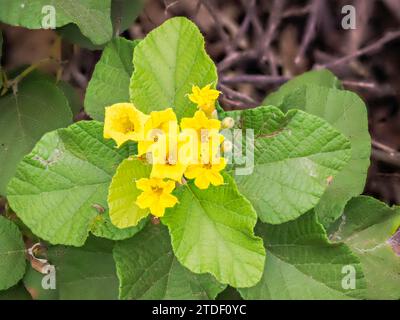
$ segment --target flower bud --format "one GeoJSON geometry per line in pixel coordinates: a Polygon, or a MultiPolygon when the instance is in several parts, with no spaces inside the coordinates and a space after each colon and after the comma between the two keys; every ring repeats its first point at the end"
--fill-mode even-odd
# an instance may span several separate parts
{"type": "Polygon", "coordinates": [[[211,119],[218,119],[218,114],[217,110],[213,110],[211,114],[211,119]]]}
{"type": "Polygon", "coordinates": [[[225,153],[231,152],[233,148],[233,145],[231,141],[227,140],[225,140],[222,144],[222,151],[225,153]]]}
{"type": "Polygon", "coordinates": [[[233,128],[233,127],[235,123],[234,119],[230,117],[227,117],[222,120],[222,128],[226,129],[230,129],[233,128]]]}

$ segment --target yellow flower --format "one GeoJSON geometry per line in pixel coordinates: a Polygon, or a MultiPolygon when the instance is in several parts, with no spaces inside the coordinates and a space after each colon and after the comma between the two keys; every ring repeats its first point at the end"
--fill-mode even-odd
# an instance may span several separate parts
{"type": "Polygon", "coordinates": [[[116,142],[118,147],[119,147],[128,140],[137,141],[143,138],[144,130],[144,125],[148,117],[148,116],[136,109],[133,104],[127,103],[119,103],[105,108],[104,138],[108,139],[112,138],[116,142]]]}
{"type": "Polygon", "coordinates": [[[209,119],[204,112],[200,110],[196,112],[193,118],[183,118],[181,121],[181,128],[184,129],[192,129],[196,130],[199,134],[201,134],[202,130],[203,132],[210,131],[218,132],[219,131],[221,127],[221,123],[219,120],[215,119],[209,119]]]}
{"type": "Polygon", "coordinates": [[[173,134],[169,135],[165,133],[164,135],[160,135],[158,141],[152,145],[152,166],[151,177],[161,179],[165,178],[174,180],[180,182],[187,167],[188,161],[183,160],[183,155],[180,154],[179,149],[181,144],[178,140],[178,134],[173,134]]]}
{"type": "Polygon", "coordinates": [[[195,165],[190,165],[187,169],[185,173],[185,177],[189,179],[195,179],[195,185],[200,189],[206,189],[211,185],[218,186],[223,184],[224,182],[223,176],[219,173],[226,167],[226,160],[221,157],[218,163],[214,162],[214,163],[201,164],[195,165]]]}
{"type": "Polygon", "coordinates": [[[151,151],[151,147],[154,143],[158,141],[160,134],[171,134],[176,133],[179,129],[177,124],[177,120],[176,115],[172,108],[167,109],[162,111],[155,111],[151,112],[149,117],[145,124],[144,131],[144,139],[138,142],[138,154],[139,156],[151,151]]]}
{"type": "MultiPolygon", "coordinates": [[[[197,111],[193,118],[183,118],[181,122],[181,126],[183,134],[187,131],[193,130],[195,131],[200,143],[198,144],[200,157],[203,159],[206,158],[208,163],[209,155],[215,155],[219,149],[220,145],[224,140],[224,136],[218,132],[221,127],[221,123],[219,120],[207,118],[203,111],[197,111]]],[[[204,163],[206,161],[200,161],[204,163]]]]}
{"type": "Polygon", "coordinates": [[[215,103],[218,98],[220,94],[220,91],[213,89],[211,89],[211,84],[209,84],[202,88],[201,88],[197,86],[192,86],[192,93],[188,96],[189,98],[192,102],[197,104],[198,108],[205,112],[208,117],[211,117],[212,114],[215,109],[215,103]]]}
{"type": "Polygon", "coordinates": [[[170,208],[174,206],[179,201],[176,197],[171,194],[175,187],[175,181],[164,181],[161,179],[150,178],[152,179],[143,178],[136,181],[136,185],[138,189],[144,191],[136,198],[136,204],[142,209],[149,208],[151,212],[154,216],[161,217],[164,215],[166,208],[170,208]]]}

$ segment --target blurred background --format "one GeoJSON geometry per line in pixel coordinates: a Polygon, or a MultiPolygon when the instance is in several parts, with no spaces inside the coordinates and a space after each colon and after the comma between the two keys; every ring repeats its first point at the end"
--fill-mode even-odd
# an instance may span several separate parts
{"type": "MultiPolygon", "coordinates": [[[[223,93],[221,104],[226,110],[249,108],[259,105],[266,95],[294,76],[309,70],[326,67],[333,71],[343,82],[345,88],[357,92],[368,105],[370,130],[373,140],[373,155],[365,193],[379,198],[390,204],[400,204],[400,58],[400,0],[199,0],[146,0],[137,19],[121,36],[131,39],[140,39],[168,18],[175,16],[185,16],[195,21],[205,36],[207,51],[218,66],[220,84],[219,88],[223,93]],[[352,5],[356,10],[356,29],[344,30],[341,22],[345,16],[342,12],[344,5],[352,5]]],[[[76,120],[89,118],[82,109],[85,91],[96,63],[101,55],[101,50],[89,50],[63,40],[57,32],[45,30],[29,30],[17,27],[12,27],[2,24],[5,48],[2,64],[9,71],[21,66],[32,64],[50,56],[62,61],[60,69],[60,64],[46,64],[42,68],[51,73],[56,74],[71,84],[78,95],[81,112],[76,116],[76,120]]]]}

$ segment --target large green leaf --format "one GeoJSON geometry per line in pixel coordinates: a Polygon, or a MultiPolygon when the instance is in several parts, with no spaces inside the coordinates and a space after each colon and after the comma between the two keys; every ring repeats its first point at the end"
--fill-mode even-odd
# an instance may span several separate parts
{"type": "MultiPolygon", "coordinates": [[[[132,23],[136,18],[142,9],[144,0],[112,0],[111,7],[111,19],[114,31],[113,34],[120,34],[124,32],[132,23]]],[[[62,27],[57,30],[61,36],[71,42],[76,44],[81,47],[87,48],[91,50],[97,50],[101,49],[105,44],[100,44],[96,45],[88,38],[83,35],[80,30],[78,26],[74,24],[69,24],[63,27],[62,27]]]]}
{"type": "Polygon", "coordinates": [[[18,163],[24,155],[30,152],[35,144],[42,136],[46,132],[69,125],[72,121],[72,115],[69,104],[62,91],[46,76],[35,73],[28,77],[19,84],[17,94],[10,93],[5,96],[0,98],[0,126],[2,130],[0,137],[0,194],[5,195],[7,183],[14,174],[18,163]]]}
{"type": "Polygon", "coordinates": [[[116,173],[113,178],[109,189],[108,202],[110,210],[110,216],[111,220],[115,226],[123,228],[130,226],[135,226],[150,213],[148,209],[140,209],[135,202],[137,198],[142,192],[141,190],[137,189],[135,181],[144,178],[150,177],[151,167],[139,159],[130,158],[123,161],[118,168],[116,173]]]}
{"type": "Polygon", "coordinates": [[[138,41],[132,41],[121,38],[116,38],[108,44],[102,54],[101,58],[97,64],[87,89],[85,99],[85,110],[92,118],[100,121],[104,120],[105,107],[112,105],[115,103],[125,102],[129,102],[129,84],[133,69],[132,59],[133,55],[133,51],[138,41]]]}
{"type": "Polygon", "coordinates": [[[371,140],[368,129],[367,109],[363,101],[354,93],[346,91],[335,89],[338,80],[328,71],[324,70],[307,73],[289,82],[274,94],[267,97],[266,102],[271,103],[280,108],[285,112],[291,109],[300,109],[324,119],[349,139],[352,145],[352,156],[349,162],[334,179],[322,197],[318,205],[315,209],[322,223],[327,226],[337,219],[341,214],[346,203],[353,197],[362,193],[365,185],[368,168],[370,164],[371,140]]]}
{"type": "Polygon", "coordinates": [[[84,247],[77,248],[61,246],[50,247],[48,251],[48,257],[51,264],[55,266],[56,272],[56,287],[59,295],[59,299],[66,300],[74,299],[75,300],[112,300],[118,298],[118,279],[116,273],[115,265],[112,254],[114,243],[108,240],[90,237],[84,247]]]}
{"type": "Polygon", "coordinates": [[[265,246],[267,250],[267,259],[262,279],[254,288],[238,289],[244,299],[291,299],[295,300],[302,299],[339,299],[362,298],[365,290],[365,281],[359,261],[345,244],[333,244],[329,242],[323,227],[317,222],[316,215],[310,212],[295,220],[278,226],[261,224],[257,225],[257,232],[263,237],[265,246]],[[341,285],[346,274],[348,266],[355,269],[355,289],[346,289],[341,285]]]}
{"type": "Polygon", "coordinates": [[[45,17],[49,14],[49,11],[42,9],[49,5],[55,8],[56,27],[64,26],[70,23],[76,24],[84,36],[88,37],[94,44],[102,44],[110,40],[113,34],[113,29],[110,17],[111,15],[111,0],[32,0],[28,1],[24,0],[0,0],[0,21],[13,25],[21,26],[32,29],[39,29],[43,27],[42,22],[45,17]]]}
{"type": "Polygon", "coordinates": [[[131,81],[130,92],[132,102],[142,111],[146,113],[155,110],[161,110],[169,107],[173,107],[179,119],[185,116],[192,117],[196,109],[195,105],[187,98],[187,94],[191,92],[192,85],[204,86],[208,84],[217,82],[217,74],[215,65],[205,51],[203,37],[195,24],[185,18],[180,17],[170,19],[147,35],[145,39],[138,44],[134,53],[133,63],[135,68],[131,81]]]}
{"type": "Polygon", "coordinates": [[[25,268],[26,264],[25,259],[25,246],[20,231],[14,223],[1,216],[0,217],[0,290],[5,290],[15,285],[23,276],[25,272],[25,268]]]}
{"type": "Polygon", "coordinates": [[[162,222],[168,226],[171,235],[173,249],[179,261],[186,267],[196,273],[210,273],[216,277],[219,282],[231,285],[235,287],[247,287],[252,286],[260,280],[264,266],[265,252],[261,239],[254,235],[253,230],[257,220],[257,215],[251,205],[238,191],[234,181],[230,176],[224,174],[225,184],[217,187],[212,186],[205,190],[200,190],[191,182],[179,188],[176,192],[179,202],[174,208],[167,210],[162,222]]]}
{"type": "Polygon", "coordinates": [[[373,198],[361,196],[350,201],[346,207],[337,231],[331,236],[332,240],[346,243],[360,259],[365,275],[368,289],[367,294],[367,298],[372,299],[400,299],[400,257],[394,250],[393,245],[399,246],[398,240],[392,239],[393,235],[400,226],[400,208],[390,208],[383,203],[373,198]]]}
{"type": "Polygon", "coordinates": [[[133,238],[117,243],[114,249],[114,258],[116,262],[117,271],[120,282],[120,299],[191,299],[195,300],[210,299],[214,299],[218,293],[224,290],[225,286],[218,283],[211,275],[205,274],[198,275],[191,272],[180,264],[175,257],[173,253],[167,228],[161,225],[148,225],[145,230],[133,238]]]}
{"type": "Polygon", "coordinates": [[[274,107],[260,107],[255,109],[245,110],[239,113],[239,118],[236,122],[238,126],[242,128],[244,138],[246,129],[254,129],[254,144],[246,143],[249,153],[254,153],[254,169],[252,173],[245,175],[234,175],[240,192],[250,200],[262,221],[273,224],[278,224],[293,220],[313,208],[318,202],[332,179],[347,163],[350,157],[350,143],[344,136],[322,119],[299,110],[291,110],[286,114],[274,107]]]}
{"type": "MultiPolygon", "coordinates": [[[[16,174],[9,184],[8,191],[8,198],[11,207],[28,227],[38,236],[54,244],[62,244],[80,246],[84,244],[90,229],[96,230],[95,223],[99,216],[107,215],[107,198],[108,188],[116,169],[121,161],[128,157],[131,149],[129,144],[117,150],[112,140],[105,141],[102,136],[103,124],[93,121],[81,121],[65,129],[60,129],[45,135],[30,154],[25,157],[18,167],[16,174]]],[[[128,234],[124,229],[126,236],[132,235],[141,228],[132,228],[128,234]]],[[[114,227],[111,239],[122,238],[114,234],[120,230],[114,227]]]]}
{"type": "MultiPolygon", "coordinates": [[[[267,96],[263,102],[264,105],[271,105],[279,107],[285,105],[284,101],[286,97],[292,94],[294,90],[295,90],[306,85],[317,85],[325,88],[332,89],[342,89],[343,87],[339,79],[330,71],[326,69],[321,70],[316,70],[307,72],[303,74],[292,79],[281,86],[277,91],[272,93],[267,96]]],[[[290,106],[286,107],[289,108],[290,106]]]]}

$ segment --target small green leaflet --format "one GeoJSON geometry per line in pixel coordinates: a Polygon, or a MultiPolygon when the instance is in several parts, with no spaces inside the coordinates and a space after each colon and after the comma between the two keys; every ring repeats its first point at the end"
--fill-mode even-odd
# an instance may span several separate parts
{"type": "Polygon", "coordinates": [[[291,110],[286,114],[274,107],[260,107],[255,109],[251,109],[233,113],[237,119],[236,123],[243,131],[243,137],[246,137],[246,129],[254,129],[254,146],[250,143],[245,144],[250,150],[249,154],[254,153],[254,171],[250,174],[237,176],[236,171],[232,171],[241,193],[249,199],[262,221],[273,224],[278,224],[293,220],[311,209],[316,205],[328,186],[331,179],[347,164],[351,153],[349,141],[340,133],[322,119],[299,110],[291,110]]]}
{"type": "Polygon", "coordinates": [[[244,299],[298,300],[343,299],[362,298],[365,292],[365,281],[360,262],[346,245],[330,243],[322,226],[318,222],[314,213],[310,212],[294,221],[275,226],[260,223],[257,227],[257,233],[263,237],[267,253],[267,259],[262,279],[255,287],[246,289],[238,289],[244,299]],[[355,271],[355,288],[347,287],[347,267],[355,271]]]}
{"type": "Polygon", "coordinates": [[[291,109],[300,109],[324,119],[349,139],[352,145],[352,156],[349,162],[333,180],[315,209],[322,223],[327,226],[337,219],[342,213],[345,205],[352,197],[357,196],[363,192],[367,175],[367,171],[370,164],[371,140],[368,129],[367,109],[363,101],[353,92],[341,90],[340,82],[332,73],[327,70],[309,72],[295,78],[284,85],[276,92],[267,97],[264,103],[274,105],[286,112],[291,109]]]}
{"type": "Polygon", "coordinates": [[[249,287],[255,285],[261,278],[264,266],[265,252],[261,239],[255,236],[253,230],[257,220],[257,215],[250,203],[238,191],[236,185],[232,178],[225,174],[224,176],[225,184],[217,187],[211,186],[205,190],[200,190],[191,182],[177,189],[175,193],[180,202],[173,208],[168,209],[161,221],[168,226],[172,241],[173,250],[179,262],[193,272],[198,273],[211,273],[219,282],[236,287],[249,287]]]}
{"type": "Polygon", "coordinates": [[[145,113],[152,111],[161,110],[171,107],[175,110],[178,118],[187,117],[192,117],[197,107],[188,99],[187,94],[191,92],[192,85],[204,86],[211,83],[216,85],[217,79],[217,73],[215,65],[204,49],[204,39],[196,25],[185,18],[179,17],[170,19],[147,35],[145,39],[140,42],[135,49],[133,61],[135,68],[131,81],[130,90],[131,100],[139,110],[145,113]]]}
{"type": "Polygon", "coordinates": [[[101,58],[97,64],[87,89],[85,99],[85,111],[95,120],[104,121],[105,107],[110,106],[116,103],[125,102],[129,102],[129,88],[130,80],[133,70],[132,58],[134,49],[139,41],[132,41],[121,38],[114,38],[106,47],[102,54],[101,58]]]}
{"type": "Polygon", "coordinates": [[[120,299],[190,299],[194,300],[215,299],[218,293],[224,290],[225,286],[218,283],[211,275],[205,274],[198,275],[191,272],[180,264],[175,257],[172,250],[171,243],[167,228],[161,225],[153,225],[149,224],[143,231],[134,237],[116,244],[114,250],[114,258],[116,262],[117,271],[120,282],[120,299]]]}
{"type": "Polygon", "coordinates": [[[113,28],[110,17],[111,15],[111,0],[17,0],[0,0],[0,21],[8,24],[25,27],[31,29],[40,29],[46,27],[53,15],[55,23],[55,27],[60,27],[72,23],[77,25],[84,36],[88,37],[94,44],[103,44],[107,42],[112,38],[113,32],[113,28]]]}
{"type": "Polygon", "coordinates": [[[116,173],[113,178],[109,189],[108,202],[110,210],[110,217],[113,224],[120,228],[135,226],[150,213],[148,209],[141,209],[135,204],[137,197],[143,192],[138,189],[137,190],[135,181],[143,178],[147,178],[150,176],[151,166],[138,159],[130,158],[123,161],[118,168],[116,173]]]}
{"type": "MultiPolygon", "coordinates": [[[[8,199],[11,207],[28,227],[39,237],[53,244],[63,244],[77,246],[82,246],[87,238],[89,230],[99,230],[95,223],[99,216],[108,214],[106,199],[110,182],[120,162],[129,156],[133,149],[129,143],[117,150],[112,140],[104,140],[102,136],[103,124],[95,121],[81,121],[65,129],[61,129],[46,134],[39,142],[31,153],[25,157],[18,167],[16,174],[9,184],[8,191],[8,199]]],[[[134,235],[140,228],[131,228],[129,232],[109,225],[113,230],[109,232],[102,231],[102,235],[107,235],[114,240],[134,235]],[[118,232],[123,232],[125,236],[121,237],[118,232]]]]}
{"type": "Polygon", "coordinates": [[[360,196],[351,200],[347,205],[341,218],[336,232],[331,235],[332,240],[346,243],[360,259],[367,283],[367,299],[387,299],[400,300],[400,256],[398,251],[396,255],[395,248],[399,248],[400,245],[399,240],[392,236],[400,228],[400,208],[396,207],[390,208],[385,204],[371,197],[360,196]]]}
{"type": "Polygon", "coordinates": [[[15,285],[23,276],[25,272],[25,268],[26,264],[25,259],[25,245],[22,238],[22,235],[16,225],[12,222],[1,216],[0,217],[0,290],[5,290],[15,285]]]}
{"type": "Polygon", "coordinates": [[[72,121],[72,115],[69,104],[62,91],[46,76],[35,73],[24,79],[18,86],[18,91],[16,94],[10,93],[0,98],[0,127],[3,128],[0,137],[0,194],[5,195],[7,183],[14,173],[17,165],[24,155],[30,152],[35,144],[42,136],[46,132],[62,127],[68,126],[72,121]]]}

